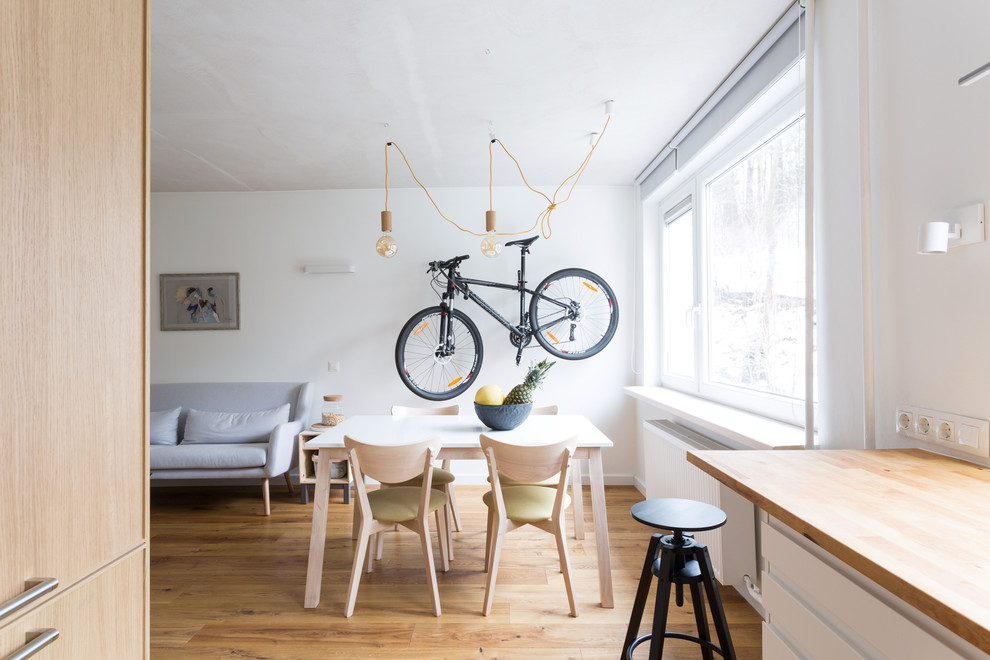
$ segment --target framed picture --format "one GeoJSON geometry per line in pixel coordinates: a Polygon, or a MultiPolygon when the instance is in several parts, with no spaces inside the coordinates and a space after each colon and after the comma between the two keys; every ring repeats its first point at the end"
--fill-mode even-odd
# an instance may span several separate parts
{"type": "Polygon", "coordinates": [[[238,273],[210,273],[206,274],[160,274],[161,315],[161,330],[239,330],[239,298],[238,273]]]}

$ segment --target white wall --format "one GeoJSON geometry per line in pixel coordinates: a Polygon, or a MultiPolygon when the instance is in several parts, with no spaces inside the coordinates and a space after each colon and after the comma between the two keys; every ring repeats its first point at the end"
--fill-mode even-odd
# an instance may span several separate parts
{"type": "MultiPolygon", "coordinates": [[[[314,381],[318,394],[342,394],[346,414],[386,414],[392,404],[433,405],[408,392],[397,376],[394,361],[395,338],[406,319],[420,309],[437,304],[426,270],[427,261],[471,254],[461,270],[465,276],[515,282],[519,248],[505,248],[500,258],[488,260],[479,254],[479,238],[458,231],[439,218],[420,189],[392,189],[388,198],[400,251],[393,259],[381,259],[374,250],[384,196],[381,190],[250,193],[160,193],[151,195],[151,268],[153,279],[164,273],[240,272],[241,329],[236,331],[160,331],[157,305],[151,316],[151,382],[285,380],[314,381]],[[303,275],[303,264],[345,262],[356,265],[355,274],[303,275]],[[328,373],[327,361],[341,361],[341,373],[328,373]]],[[[609,347],[585,361],[558,361],[536,396],[537,404],[559,403],[563,412],[585,413],[617,445],[603,455],[608,483],[632,483],[635,461],[634,404],[621,390],[634,382],[631,364],[634,312],[633,298],[636,201],[634,188],[581,186],[552,215],[553,238],[536,242],[527,263],[530,284],[563,267],[581,266],[601,274],[615,290],[621,312],[618,331],[609,347]]],[[[477,386],[495,382],[506,391],[523,379],[528,364],[547,355],[534,341],[518,368],[507,331],[473,304],[460,298],[456,303],[480,326],[486,353],[477,386]]],[[[483,230],[488,188],[431,190],[444,214],[477,231],[483,230]]],[[[539,197],[521,187],[494,190],[500,231],[528,229],[542,209],[539,197]]],[[[507,292],[484,290],[479,293],[506,315],[518,314],[518,301],[507,292]]],[[[471,408],[476,386],[453,401],[471,408]]],[[[454,469],[480,475],[484,466],[467,464],[454,469]]]]}
{"type": "Polygon", "coordinates": [[[876,280],[877,432],[879,446],[911,445],[894,434],[895,406],[910,404],[986,419],[990,418],[990,243],[961,247],[943,255],[916,255],[918,224],[938,218],[943,211],[977,202],[990,203],[990,78],[959,88],[956,79],[990,60],[986,31],[990,23],[990,4],[979,0],[909,2],[871,0],[871,108],[873,141],[876,280]]]}

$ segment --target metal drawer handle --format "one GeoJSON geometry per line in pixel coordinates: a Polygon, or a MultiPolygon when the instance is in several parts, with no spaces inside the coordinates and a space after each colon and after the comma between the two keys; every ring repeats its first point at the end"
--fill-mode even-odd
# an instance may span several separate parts
{"type": "Polygon", "coordinates": [[[49,628],[35,631],[31,631],[37,634],[32,640],[11,655],[7,656],[4,660],[25,660],[53,642],[59,637],[59,631],[54,628],[49,628]]]}
{"type": "Polygon", "coordinates": [[[58,586],[58,580],[55,578],[30,578],[25,583],[30,586],[27,590],[0,605],[0,619],[5,617],[43,595],[54,589],[58,586]]]}

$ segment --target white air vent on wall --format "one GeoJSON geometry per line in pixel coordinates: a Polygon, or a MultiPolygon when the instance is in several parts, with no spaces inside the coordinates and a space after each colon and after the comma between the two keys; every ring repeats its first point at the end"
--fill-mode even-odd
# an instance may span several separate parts
{"type": "Polygon", "coordinates": [[[353,264],[309,264],[304,266],[303,271],[306,274],[325,274],[348,273],[353,273],[357,270],[353,264]]]}

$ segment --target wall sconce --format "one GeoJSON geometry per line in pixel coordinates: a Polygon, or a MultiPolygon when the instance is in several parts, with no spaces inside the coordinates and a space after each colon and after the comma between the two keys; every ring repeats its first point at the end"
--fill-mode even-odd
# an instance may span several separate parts
{"type": "Polygon", "coordinates": [[[951,248],[985,241],[985,205],[981,203],[955,210],[947,214],[947,220],[923,223],[919,229],[918,254],[932,254],[945,253],[951,248]]]}
{"type": "Polygon", "coordinates": [[[990,75],[990,61],[982,66],[967,74],[960,78],[958,81],[959,86],[968,86],[988,75],[990,75]]]}

